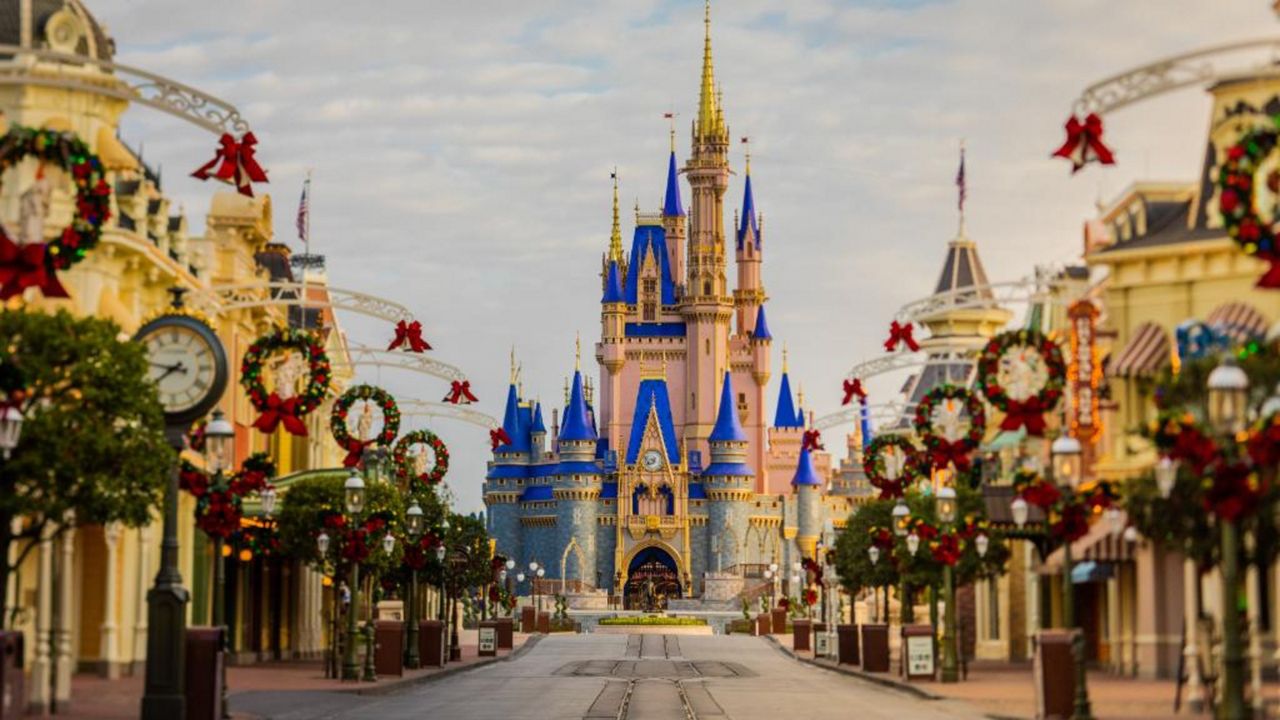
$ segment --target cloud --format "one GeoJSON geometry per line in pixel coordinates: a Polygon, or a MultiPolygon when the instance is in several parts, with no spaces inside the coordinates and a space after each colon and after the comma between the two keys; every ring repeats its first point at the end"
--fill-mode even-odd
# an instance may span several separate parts
{"type": "MultiPolygon", "coordinates": [[[[609,240],[609,170],[618,165],[625,205],[656,206],[664,180],[667,131],[661,113],[675,109],[681,157],[696,104],[702,43],[701,3],[695,0],[499,1],[460,3],[226,0],[215,4],[162,0],[95,0],[90,4],[117,39],[120,61],[157,71],[230,100],[252,121],[271,174],[279,238],[291,240],[293,204],[306,169],[314,170],[313,243],[326,256],[334,285],[379,294],[406,304],[422,319],[440,358],[467,369],[489,413],[500,415],[509,347],[515,343],[524,363],[525,391],[554,405],[572,365],[575,330],[591,341],[598,333],[599,259],[609,240]]],[[[1275,22],[1265,3],[970,0],[945,2],[819,0],[738,0],[715,3],[715,65],[733,133],[753,137],[755,197],[766,218],[764,277],[775,338],[790,342],[792,365],[818,415],[837,408],[839,379],[857,361],[878,355],[888,319],[899,305],[931,291],[956,224],[953,180],[958,140],[968,140],[969,227],[993,280],[1030,274],[1034,263],[1070,259],[1094,202],[1139,177],[1190,179],[1197,173],[1209,103],[1195,89],[1125,109],[1107,118],[1121,165],[1070,177],[1065,164],[1048,160],[1075,95],[1100,77],[1177,52],[1240,38],[1244,29],[1275,22]]],[[[166,190],[187,207],[198,230],[212,188],[184,176],[212,153],[215,138],[169,118],[135,107],[123,122],[126,140],[145,143],[147,160],[166,167],[166,190]]],[[[478,510],[488,435],[478,428],[439,421],[431,424],[454,449],[450,480],[464,508],[478,510]]],[[[386,372],[364,375],[400,396],[437,400],[445,390],[435,379],[386,372]]],[[[387,329],[360,317],[342,318],[354,343],[385,344],[387,329]]],[[[727,192],[727,217],[741,202],[740,175],[727,192]]],[[[897,380],[881,379],[871,389],[881,397],[895,391],[897,380]]]]}

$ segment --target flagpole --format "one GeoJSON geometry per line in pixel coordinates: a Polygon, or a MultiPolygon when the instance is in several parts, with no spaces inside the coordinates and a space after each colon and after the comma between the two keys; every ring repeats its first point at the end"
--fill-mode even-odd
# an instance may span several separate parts
{"type": "Polygon", "coordinates": [[[956,181],[958,193],[958,208],[959,214],[958,237],[962,238],[966,237],[965,207],[965,203],[967,196],[967,183],[965,167],[965,141],[962,137],[959,144],[960,158],[960,165],[956,181]]]}
{"type": "Polygon", "coordinates": [[[312,169],[308,168],[306,178],[304,182],[303,196],[300,202],[305,204],[304,208],[300,208],[300,216],[305,208],[305,216],[301,217],[305,221],[302,226],[303,231],[304,253],[307,258],[307,262],[301,266],[302,276],[302,293],[299,310],[301,328],[306,331],[308,324],[305,311],[308,297],[308,271],[311,260],[310,243],[310,193],[312,169]]]}

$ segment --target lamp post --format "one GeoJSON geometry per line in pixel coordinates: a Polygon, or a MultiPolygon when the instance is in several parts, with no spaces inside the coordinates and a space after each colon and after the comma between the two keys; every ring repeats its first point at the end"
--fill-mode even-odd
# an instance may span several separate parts
{"type": "MultiPolygon", "coordinates": [[[[1244,665],[1241,644],[1241,630],[1237,599],[1239,579],[1239,529],[1236,523],[1219,517],[1220,530],[1223,644],[1222,701],[1221,716],[1227,720],[1241,720],[1245,717],[1243,677],[1244,665]]],[[[1208,418],[1213,431],[1228,441],[1221,443],[1224,448],[1235,447],[1234,436],[1245,427],[1248,399],[1249,379],[1231,356],[1227,354],[1210,374],[1207,382],[1208,418]]]]}
{"type": "MultiPolygon", "coordinates": [[[[326,678],[339,676],[336,655],[337,615],[337,609],[339,602],[338,585],[333,582],[333,605],[334,611],[331,615],[332,619],[330,627],[326,666],[326,678]]],[[[327,564],[326,558],[331,540],[328,534],[322,529],[316,538],[316,545],[322,568],[327,564]]]]}
{"type": "MultiPolygon", "coordinates": [[[[873,585],[871,589],[872,611],[871,613],[873,622],[879,620],[880,613],[877,604],[877,596],[876,589],[873,585]]],[[[873,567],[877,565],[880,558],[881,552],[877,546],[872,545],[867,549],[868,558],[873,567]]]]}
{"type": "MultiPolygon", "coordinates": [[[[375,660],[375,642],[376,620],[370,612],[370,617],[366,619],[364,627],[365,649],[363,668],[362,681],[377,682],[377,676],[375,660]]],[[[381,544],[383,551],[390,556],[394,551],[396,542],[395,537],[388,531],[382,539],[381,544]]]]}
{"type": "MultiPolygon", "coordinates": [[[[505,580],[508,594],[513,600],[515,597],[515,591],[512,574],[516,566],[516,562],[513,558],[508,558],[505,564],[505,580]]],[[[511,611],[514,620],[516,610],[514,602],[511,611]]]]}
{"type": "MultiPolygon", "coordinates": [[[[227,489],[226,471],[233,463],[234,447],[234,429],[221,410],[214,410],[205,431],[205,441],[204,454],[206,469],[212,476],[212,489],[224,493],[227,489]]],[[[212,624],[221,631],[221,649],[224,653],[231,648],[225,618],[225,574],[224,539],[221,534],[214,534],[213,593],[212,624]]],[[[230,717],[227,701],[226,665],[225,660],[222,666],[221,699],[222,718],[230,717]]]]}
{"type": "MultiPolygon", "coordinates": [[[[1083,629],[1079,627],[1075,614],[1074,599],[1072,541],[1065,539],[1063,546],[1063,568],[1062,572],[1063,594],[1063,626],[1072,631],[1072,653],[1076,678],[1072,720],[1089,720],[1093,717],[1087,685],[1087,673],[1083,629]]],[[[1052,480],[1072,493],[1077,490],[1082,480],[1082,447],[1079,441],[1064,431],[1053,442],[1050,449],[1053,474],[1052,480]]]]}
{"type": "Polygon", "coordinates": [[[24,419],[23,414],[14,406],[5,406],[0,412],[0,455],[4,460],[8,460],[19,442],[24,419]]]}
{"type": "MultiPolygon", "coordinates": [[[[404,666],[409,669],[420,668],[421,662],[418,645],[418,622],[417,601],[418,591],[416,567],[410,567],[410,586],[407,599],[406,617],[408,622],[406,651],[404,657],[404,666]]],[[[418,502],[414,500],[406,512],[406,535],[412,547],[417,547],[423,533],[424,513],[418,502]]]]}
{"type": "MultiPolygon", "coordinates": [[[[357,663],[355,644],[357,633],[357,618],[359,602],[359,563],[352,559],[349,577],[351,600],[348,608],[347,629],[347,637],[344,647],[344,655],[342,669],[342,681],[357,681],[359,677],[359,667],[357,663]]],[[[344,506],[352,529],[365,509],[365,482],[353,467],[344,485],[344,506]]]]}
{"type": "MultiPolygon", "coordinates": [[[[899,498],[892,511],[893,529],[895,536],[903,538],[908,537],[908,523],[910,515],[910,510],[903,498],[899,498]]],[[[900,601],[900,621],[903,626],[914,622],[912,603],[909,599],[909,592],[905,572],[901,578],[901,583],[899,591],[900,601]]],[[[913,556],[916,551],[912,551],[913,556]]]]}
{"type": "MultiPolygon", "coordinates": [[[[943,566],[945,601],[945,630],[942,640],[943,654],[940,678],[943,683],[957,682],[959,678],[957,638],[957,615],[954,580],[954,567],[944,562],[943,566]]],[[[934,497],[935,507],[940,524],[946,527],[948,531],[952,531],[957,515],[957,498],[955,489],[951,485],[938,488],[934,497]]]]}
{"type": "Polygon", "coordinates": [[[540,577],[539,572],[539,563],[535,561],[531,561],[528,565],[528,576],[531,586],[531,590],[537,614],[541,612],[538,582],[537,578],[540,577]]]}
{"type": "Polygon", "coordinates": [[[449,560],[452,572],[452,582],[449,583],[451,599],[450,611],[450,622],[451,626],[450,637],[449,662],[461,661],[462,657],[459,635],[457,612],[457,604],[458,594],[461,588],[457,577],[469,562],[471,556],[463,549],[457,549],[450,555],[449,560]]]}

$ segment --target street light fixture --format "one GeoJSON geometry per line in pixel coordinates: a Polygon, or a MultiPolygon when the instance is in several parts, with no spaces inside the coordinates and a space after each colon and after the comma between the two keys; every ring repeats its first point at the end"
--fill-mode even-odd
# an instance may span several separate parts
{"type": "MultiPolygon", "coordinates": [[[[942,682],[957,682],[959,678],[958,665],[957,630],[957,617],[954,570],[953,566],[944,563],[943,570],[944,590],[946,599],[945,618],[945,631],[942,641],[943,656],[940,677],[942,682]]],[[[945,526],[953,526],[957,517],[957,495],[954,487],[949,485],[938,488],[935,498],[935,509],[940,523],[945,526]]]]}
{"type": "MultiPolygon", "coordinates": [[[[233,464],[235,431],[233,426],[220,409],[215,409],[205,429],[204,458],[207,472],[213,477],[212,486],[219,491],[226,491],[226,473],[233,464]]],[[[230,554],[220,533],[213,536],[214,542],[212,625],[221,630],[223,652],[228,649],[228,631],[225,625],[225,557],[230,554]]],[[[227,710],[225,665],[223,665],[221,705],[225,714],[227,710]]]]}
{"type": "Polygon", "coordinates": [[[12,451],[16,448],[20,438],[24,419],[23,415],[15,407],[7,406],[0,413],[0,452],[5,460],[9,459],[12,451]]]}
{"type": "Polygon", "coordinates": [[[1249,380],[1232,355],[1226,355],[1209,375],[1207,385],[1209,422],[1218,433],[1225,436],[1232,436],[1244,428],[1247,418],[1249,380]]]}
{"type": "Polygon", "coordinates": [[[895,534],[899,537],[905,537],[908,533],[907,521],[910,515],[910,510],[901,497],[892,510],[893,525],[895,534]]]}
{"type": "MultiPolygon", "coordinates": [[[[419,621],[417,608],[418,592],[416,565],[410,568],[410,587],[407,599],[406,615],[408,623],[404,662],[406,669],[416,669],[420,667],[421,661],[418,645],[418,625],[419,621]]],[[[405,532],[411,546],[416,548],[424,530],[424,512],[415,498],[406,512],[405,532]]]]}
{"type": "Polygon", "coordinates": [[[879,548],[875,546],[868,547],[868,557],[873,566],[877,565],[880,558],[881,552],[879,548]]]}
{"type": "Polygon", "coordinates": [[[326,532],[322,531],[316,538],[317,548],[320,555],[323,556],[327,554],[330,544],[331,538],[326,532]]]}
{"type": "Polygon", "coordinates": [[[917,555],[920,545],[921,540],[918,534],[914,532],[912,532],[906,536],[906,543],[908,551],[913,557],[917,555]]]}
{"type": "Polygon", "coordinates": [[[347,513],[352,516],[357,516],[361,514],[365,506],[366,491],[365,482],[358,472],[353,468],[344,484],[344,502],[347,513]]]}
{"type": "Polygon", "coordinates": [[[385,553],[389,555],[393,553],[396,543],[395,538],[389,531],[382,540],[382,546],[385,553]]]}
{"type": "Polygon", "coordinates": [[[943,524],[951,524],[955,522],[957,515],[957,498],[955,489],[949,485],[938,489],[936,496],[936,506],[939,519],[943,524]]]}
{"type": "Polygon", "coordinates": [[[234,428],[221,410],[214,410],[205,430],[205,446],[204,455],[207,472],[213,475],[224,472],[231,466],[232,447],[235,435],[234,428]]]}
{"type": "Polygon", "coordinates": [[[1026,500],[1021,497],[1016,497],[1011,503],[1010,507],[1012,519],[1017,528],[1022,529],[1028,521],[1029,517],[1029,505],[1026,500]]]}
{"type": "Polygon", "coordinates": [[[1081,480],[1082,470],[1082,447],[1079,440],[1064,433],[1054,440],[1050,450],[1052,457],[1055,479],[1058,483],[1073,488],[1078,487],[1081,480]]]}
{"type": "Polygon", "coordinates": [[[1176,483],[1178,471],[1179,462],[1166,456],[1161,458],[1157,463],[1154,471],[1158,492],[1163,499],[1168,499],[1171,495],[1176,483]]]}
{"type": "Polygon", "coordinates": [[[974,538],[975,550],[980,558],[985,558],[989,548],[990,539],[985,533],[980,533],[974,538]]]}
{"type": "Polygon", "coordinates": [[[266,518],[270,518],[274,513],[278,500],[277,490],[270,486],[261,491],[260,496],[260,500],[263,513],[266,518]]]}

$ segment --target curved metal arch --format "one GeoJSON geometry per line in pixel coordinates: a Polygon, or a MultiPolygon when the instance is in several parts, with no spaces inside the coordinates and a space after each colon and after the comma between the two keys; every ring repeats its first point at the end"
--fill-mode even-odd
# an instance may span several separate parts
{"type": "Polygon", "coordinates": [[[939,313],[954,310],[1002,308],[1010,304],[1043,302],[1067,304],[1067,300],[1060,291],[1072,286],[1066,281],[1043,277],[1028,276],[1017,280],[969,287],[935,294],[909,302],[901,306],[893,318],[901,322],[916,322],[939,313]]]}
{"type": "Polygon", "coordinates": [[[387,299],[359,292],[331,286],[287,281],[261,281],[252,283],[217,285],[193,291],[190,300],[195,304],[202,304],[214,315],[230,310],[271,306],[289,306],[311,308],[331,308],[335,310],[344,310],[378,318],[394,323],[401,321],[413,322],[413,315],[405,306],[387,299]],[[305,290],[322,289],[327,293],[327,300],[308,297],[305,290]]]}
{"type": "MultiPolygon", "coordinates": [[[[874,421],[895,421],[915,411],[916,404],[898,401],[868,404],[868,417],[874,421]]],[[[862,416],[860,406],[853,405],[836,412],[816,419],[813,423],[813,428],[823,431],[846,424],[853,424],[859,422],[862,416]]]]}
{"type": "Polygon", "coordinates": [[[412,399],[406,400],[396,400],[403,416],[410,416],[449,419],[465,422],[480,426],[486,429],[494,429],[502,425],[498,420],[480,411],[473,410],[466,406],[412,399]]]}
{"type": "Polygon", "coordinates": [[[1278,75],[1280,70],[1275,64],[1280,57],[1280,38],[1248,40],[1210,47],[1161,59],[1106,78],[1086,88],[1072,106],[1075,115],[1103,114],[1157,95],[1231,75],[1245,73],[1278,75]],[[1266,50],[1265,59],[1249,66],[1228,71],[1219,70],[1215,64],[1226,56],[1266,50]]]}
{"type": "MultiPolygon", "coordinates": [[[[923,351],[918,353],[900,353],[888,355],[860,363],[854,366],[848,377],[866,380],[872,377],[900,370],[934,367],[946,367],[964,363],[974,363],[973,358],[961,356],[937,357],[931,354],[927,355],[923,351]]],[[[953,348],[953,354],[961,350],[961,348],[953,348]]],[[[943,348],[936,352],[946,352],[943,348]]]]}
{"type": "Polygon", "coordinates": [[[16,45],[0,44],[0,55],[8,55],[12,59],[0,65],[0,85],[32,85],[65,89],[115,98],[148,106],[187,121],[217,135],[224,133],[243,134],[251,129],[249,124],[235,107],[228,102],[182,83],[139,68],[87,56],[44,49],[26,48],[16,45]],[[27,58],[54,65],[59,72],[55,77],[41,74],[27,58]],[[115,78],[116,83],[106,83],[82,72],[86,68],[94,68],[115,78]],[[64,68],[77,70],[74,74],[62,72],[64,68]]]}
{"type": "Polygon", "coordinates": [[[341,368],[360,366],[401,369],[429,375],[450,381],[464,381],[468,378],[460,368],[419,353],[411,353],[392,351],[366,346],[348,347],[348,353],[351,359],[349,364],[339,361],[332,362],[335,368],[341,368]]]}

